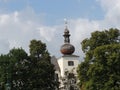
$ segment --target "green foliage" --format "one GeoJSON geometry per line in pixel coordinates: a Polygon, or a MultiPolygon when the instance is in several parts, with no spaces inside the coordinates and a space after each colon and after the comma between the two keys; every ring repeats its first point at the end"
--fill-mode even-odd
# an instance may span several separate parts
{"type": "Polygon", "coordinates": [[[31,85],[30,87],[34,89],[32,90],[54,90],[56,86],[56,84],[54,78],[54,67],[51,63],[50,60],[51,58],[47,50],[46,49],[46,45],[40,41],[38,40],[39,41],[35,40],[32,40],[29,46],[30,46],[30,70],[29,70],[31,74],[30,75],[30,79],[31,85]]]}
{"type": "Polygon", "coordinates": [[[26,73],[25,68],[26,68],[25,63],[28,57],[26,52],[21,48],[15,49],[15,48],[11,50],[10,51],[7,55],[1,55],[0,58],[0,68],[1,66],[0,71],[0,77],[1,75],[0,80],[1,84],[2,82],[1,88],[2,86],[3,90],[6,88],[6,84],[9,84],[12,90],[16,90],[16,88],[19,90],[19,88],[23,88],[23,85],[26,83],[23,81],[27,81],[25,79],[25,73],[26,75],[25,71],[26,73]],[[19,84],[17,83],[20,82],[19,84]]]}
{"type": "Polygon", "coordinates": [[[7,55],[1,55],[0,58],[0,89],[4,90],[5,89],[5,85],[7,82],[8,75],[7,71],[8,71],[9,60],[9,56],[7,55]]]}
{"type": "Polygon", "coordinates": [[[17,48],[13,48],[13,49],[9,51],[9,53],[5,55],[1,55],[0,58],[0,90],[7,90],[7,87],[10,86],[11,88],[11,90],[55,90],[57,84],[56,83],[54,79],[54,67],[51,63],[50,60],[51,58],[47,50],[46,49],[46,45],[40,41],[34,40],[32,40],[30,44],[30,56],[28,56],[26,52],[21,48],[15,49],[17,48]]]}
{"type": "Polygon", "coordinates": [[[82,50],[86,53],[90,51],[95,49],[96,47],[104,45],[113,44],[120,43],[116,41],[118,41],[119,31],[118,29],[112,29],[112,27],[109,31],[105,30],[106,31],[103,31],[99,32],[101,31],[96,31],[92,33],[91,32],[91,37],[89,39],[87,38],[83,40],[81,44],[82,44],[82,50]]]}
{"type": "Polygon", "coordinates": [[[84,62],[81,63],[78,68],[78,72],[80,83],[79,87],[80,86],[82,90],[119,90],[120,88],[120,41],[118,40],[119,34],[119,30],[115,29],[110,29],[109,31],[105,30],[106,31],[97,31],[92,33],[90,38],[88,39],[83,40],[82,45],[82,50],[85,52],[86,56],[84,62]]]}
{"type": "Polygon", "coordinates": [[[39,40],[38,41],[36,40],[31,40],[29,47],[30,48],[30,52],[31,56],[33,56],[39,58],[41,54],[43,54],[46,50],[46,45],[39,40]]]}
{"type": "Polygon", "coordinates": [[[28,56],[26,52],[22,49],[17,48],[19,49],[14,49],[10,50],[9,54],[8,54],[10,58],[11,64],[12,64],[10,68],[12,69],[11,72],[11,81],[12,85],[11,86],[12,90],[16,90],[16,89],[20,90],[24,90],[25,85],[29,82],[27,82],[28,68],[28,56]]]}

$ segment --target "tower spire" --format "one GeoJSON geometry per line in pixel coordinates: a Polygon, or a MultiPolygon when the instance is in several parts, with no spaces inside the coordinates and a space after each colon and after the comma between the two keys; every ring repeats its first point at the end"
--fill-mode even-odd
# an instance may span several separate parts
{"type": "Polygon", "coordinates": [[[70,37],[69,39],[70,36],[69,31],[67,26],[67,22],[66,19],[64,19],[65,23],[65,28],[63,36],[64,36],[64,44],[62,45],[60,50],[63,55],[72,55],[70,54],[74,53],[75,49],[73,45],[70,44],[70,37]]]}
{"type": "Polygon", "coordinates": [[[67,24],[68,24],[67,19],[64,19],[65,23],[65,29],[63,37],[64,35],[64,43],[70,43],[70,37],[69,39],[70,36],[67,24]]]}

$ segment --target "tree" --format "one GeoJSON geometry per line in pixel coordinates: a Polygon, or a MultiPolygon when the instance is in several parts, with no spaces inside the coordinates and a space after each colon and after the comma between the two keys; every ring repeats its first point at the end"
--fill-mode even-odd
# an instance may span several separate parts
{"type": "Polygon", "coordinates": [[[27,84],[26,83],[27,79],[24,77],[28,77],[26,76],[27,74],[27,66],[25,65],[28,57],[26,52],[21,48],[16,49],[14,48],[10,50],[8,54],[5,55],[1,55],[0,58],[0,81],[2,90],[8,90],[5,88],[11,88],[13,90],[17,90],[15,89],[20,90],[25,90],[22,88],[26,88],[23,86],[27,84]]]}
{"type": "Polygon", "coordinates": [[[0,88],[1,90],[5,90],[6,85],[8,77],[8,72],[7,74],[8,70],[9,58],[9,56],[7,55],[1,55],[0,58],[0,88]]]}
{"type": "Polygon", "coordinates": [[[109,31],[105,30],[106,31],[97,31],[92,33],[90,38],[84,39],[82,42],[82,49],[86,55],[85,58],[84,62],[81,63],[78,68],[78,73],[80,82],[80,86],[82,90],[119,90],[120,86],[120,40],[118,39],[119,35],[119,30],[117,29],[110,29],[109,31]]]}
{"type": "Polygon", "coordinates": [[[32,90],[54,90],[56,86],[54,78],[54,66],[52,65],[50,59],[51,61],[51,58],[46,48],[46,45],[39,40],[37,41],[38,40],[33,40],[31,41],[29,47],[30,45],[30,70],[31,74],[30,76],[31,86],[32,90]]]}
{"type": "Polygon", "coordinates": [[[42,58],[42,55],[46,52],[47,52],[45,43],[42,43],[39,39],[38,41],[36,40],[31,40],[29,47],[30,51],[30,55],[33,57],[36,57],[38,60],[41,56],[42,58]]]}
{"type": "Polygon", "coordinates": [[[54,67],[51,63],[51,58],[46,48],[46,45],[40,41],[34,40],[32,40],[30,44],[30,56],[21,48],[14,48],[10,50],[8,54],[2,55],[0,57],[0,89],[3,90],[7,90],[7,88],[10,88],[10,90],[55,90],[56,86],[57,88],[57,83],[55,82],[54,75],[54,67]]]}
{"type": "Polygon", "coordinates": [[[13,49],[9,51],[8,56],[9,54],[10,59],[9,59],[11,63],[10,68],[11,68],[10,72],[11,70],[10,74],[11,72],[11,81],[12,79],[11,84],[12,82],[11,86],[12,90],[25,90],[27,88],[28,82],[28,77],[27,76],[29,75],[28,70],[29,66],[28,65],[29,61],[27,53],[21,48],[15,49],[14,47],[13,49]]]}

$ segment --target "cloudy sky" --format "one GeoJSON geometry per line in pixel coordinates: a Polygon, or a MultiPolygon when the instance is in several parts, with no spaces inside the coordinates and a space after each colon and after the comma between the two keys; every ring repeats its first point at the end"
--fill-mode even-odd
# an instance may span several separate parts
{"type": "Polygon", "coordinates": [[[65,26],[64,23],[64,19],[65,17],[68,21],[68,27],[70,31],[71,35],[71,42],[75,47],[76,49],[75,54],[79,55],[83,57],[80,44],[83,39],[88,38],[90,37],[90,33],[97,30],[103,30],[111,28],[116,28],[120,29],[120,0],[0,0],[0,54],[3,53],[3,54],[8,53],[9,50],[14,47],[20,47],[24,48],[28,53],[29,51],[29,44],[30,40],[34,39],[41,40],[48,45],[47,46],[47,47],[52,56],[53,55],[54,55],[58,57],[62,55],[61,54],[60,51],[59,53],[60,47],[63,43],[63,37],[62,37],[64,30],[65,26]]]}

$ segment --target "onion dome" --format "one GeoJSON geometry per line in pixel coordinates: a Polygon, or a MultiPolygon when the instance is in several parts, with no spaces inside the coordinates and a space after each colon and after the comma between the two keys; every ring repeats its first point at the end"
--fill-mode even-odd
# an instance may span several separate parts
{"type": "Polygon", "coordinates": [[[61,50],[60,50],[62,54],[67,55],[72,55],[70,54],[74,53],[75,49],[73,45],[69,44],[65,44],[61,46],[61,50]]]}
{"type": "Polygon", "coordinates": [[[64,44],[62,45],[60,50],[63,55],[69,55],[73,54],[75,50],[74,46],[70,44],[70,40],[69,36],[70,37],[69,31],[66,26],[64,33],[63,37],[64,35],[64,44]]]}

